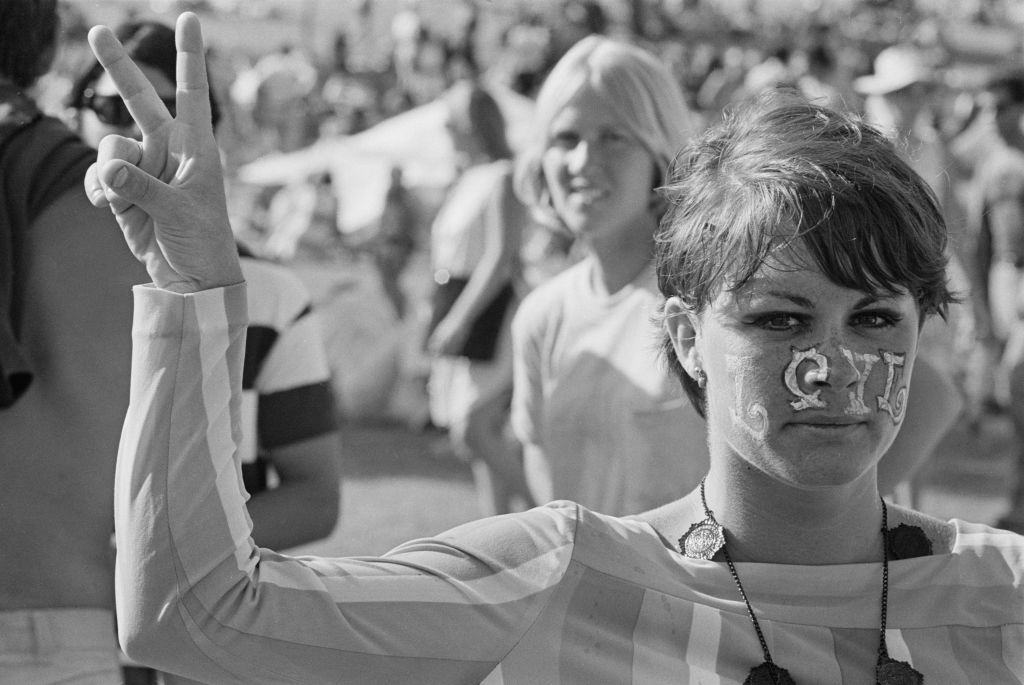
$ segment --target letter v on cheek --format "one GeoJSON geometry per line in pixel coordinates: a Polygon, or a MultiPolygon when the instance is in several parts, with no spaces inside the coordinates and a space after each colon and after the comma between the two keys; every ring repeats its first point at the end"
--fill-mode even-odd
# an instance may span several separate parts
{"type": "Polygon", "coordinates": [[[841,352],[850,365],[857,374],[856,385],[855,389],[849,392],[849,404],[843,412],[848,415],[862,415],[870,413],[871,409],[864,402],[864,387],[875,363],[881,358],[877,355],[866,353],[856,353],[844,347],[841,352]],[[863,368],[858,368],[858,363],[863,364],[863,368]]]}

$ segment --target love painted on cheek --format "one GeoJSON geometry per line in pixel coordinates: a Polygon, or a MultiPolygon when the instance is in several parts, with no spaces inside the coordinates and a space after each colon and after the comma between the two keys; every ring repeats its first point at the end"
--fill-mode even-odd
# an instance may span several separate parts
{"type": "Polygon", "coordinates": [[[768,412],[764,405],[759,402],[748,400],[744,380],[749,370],[745,365],[749,365],[750,361],[736,355],[725,355],[726,363],[734,383],[734,406],[730,406],[730,416],[733,423],[746,431],[754,438],[758,440],[766,440],[769,428],[768,412]]]}
{"type": "MultiPolygon", "coordinates": [[[[905,417],[908,389],[906,385],[895,387],[902,378],[906,355],[879,349],[879,354],[867,353],[857,353],[845,347],[839,347],[843,359],[837,363],[849,365],[855,375],[852,388],[848,394],[847,406],[843,410],[846,415],[865,415],[873,410],[864,400],[865,386],[878,361],[882,363],[886,371],[885,387],[882,394],[875,397],[877,410],[886,412],[897,425],[905,417]]],[[[813,346],[804,350],[792,349],[792,357],[783,374],[785,387],[798,398],[789,402],[794,411],[828,408],[828,404],[821,396],[820,388],[808,394],[801,386],[798,370],[799,365],[806,363],[811,365],[801,376],[805,384],[823,383],[828,381],[835,364],[813,346]]]]}

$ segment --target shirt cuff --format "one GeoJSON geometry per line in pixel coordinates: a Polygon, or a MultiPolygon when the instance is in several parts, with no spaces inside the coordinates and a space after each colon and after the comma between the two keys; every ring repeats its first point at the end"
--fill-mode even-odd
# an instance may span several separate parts
{"type": "Polygon", "coordinates": [[[191,329],[201,334],[219,330],[227,330],[248,324],[246,283],[241,283],[219,288],[214,288],[191,293],[176,293],[162,289],[151,283],[133,286],[134,304],[134,319],[133,334],[150,337],[177,336],[191,329]]]}

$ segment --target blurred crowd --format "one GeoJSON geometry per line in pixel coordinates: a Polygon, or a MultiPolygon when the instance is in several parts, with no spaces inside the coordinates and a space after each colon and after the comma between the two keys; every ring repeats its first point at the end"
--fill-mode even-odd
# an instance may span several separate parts
{"type": "MultiPolygon", "coordinates": [[[[361,0],[353,4],[353,21],[336,29],[329,54],[316,54],[306,45],[283,41],[260,54],[228,54],[212,39],[207,58],[219,114],[218,137],[229,179],[229,199],[238,240],[255,255],[286,264],[298,262],[362,274],[317,294],[326,319],[328,353],[333,363],[341,413],[349,418],[396,417],[418,428],[448,428],[427,388],[438,370],[426,340],[432,314],[431,294],[440,246],[431,226],[469,165],[441,105],[459,83],[484,83],[504,113],[513,154],[521,147],[514,128],[531,125],[533,100],[550,69],[568,49],[586,35],[603,34],[644,47],[668,65],[699,128],[715,122],[729,105],[770,86],[790,86],[810,97],[859,112],[899,140],[916,170],[929,180],[946,210],[951,233],[951,279],[966,298],[945,327],[925,330],[925,341],[963,394],[966,420],[979,425],[987,413],[1004,413],[1011,405],[1003,356],[1017,315],[1015,302],[998,302],[999,294],[1017,286],[1000,265],[1015,258],[1013,237],[992,238],[980,179],[989,171],[991,150],[1015,142],[999,134],[997,98],[1010,102],[1015,95],[993,94],[987,83],[1022,60],[1019,41],[1007,43],[1006,28],[1024,21],[1010,2],[795,2],[684,0],[560,0],[506,3],[361,0]],[[391,138],[391,148],[374,159],[364,151],[391,138]],[[259,164],[270,174],[246,173],[259,164]],[[356,163],[342,164],[357,148],[356,163]]],[[[583,256],[571,233],[530,216],[525,221],[515,266],[525,289],[533,288],[583,256]]],[[[81,62],[89,8],[66,5],[61,59],[39,87],[47,110],[75,120],[75,69],[81,62]]],[[[147,10],[129,7],[126,23],[144,17],[147,10]]]]}
{"type": "MultiPolygon", "coordinates": [[[[1024,15],[1011,0],[523,0],[513,1],[352,0],[352,21],[336,28],[327,54],[297,41],[282,41],[254,54],[233,53],[208,36],[211,113],[226,174],[228,205],[248,286],[250,320],[245,359],[245,435],[240,457],[255,534],[262,545],[285,549],[327,536],[338,517],[339,420],[395,419],[430,437],[429,454],[470,464],[483,514],[516,511],[555,498],[573,499],[610,514],[636,513],[693,488],[706,467],[701,420],[648,348],[650,315],[661,303],[651,262],[654,236],[667,207],[656,191],[678,145],[720,119],[730,106],[767,88],[790,87],[808,98],[859,113],[883,130],[933,190],[949,224],[949,280],[963,301],[922,330],[922,352],[914,378],[926,416],[908,416],[884,489],[914,503],[916,470],[955,420],[978,432],[991,416],[1009,421],[1024,446],[1024,128],[1024,15]],[[620,93],[589,92],[594,107],[558,102],[558,91],[577,88],[591,60],[623,63],[632,80],[620,93]],[[601,183],[579,180],[586,165],[600,167],[601,183]],[[630,89],[654,94],[645,102],[629,102],[630,89]]],[[[74,133],[79,166],[108,133],[140,138],[131,115],[85,44],[90,5],[63,3],[59,58],[31,92],[40,108],[74,133]]],[[[45,273],[48,257],[31,259],[35,307],[69,330],[48,331],[59,347],[94,325],[111,339],[86,352],[124,366],[129,302],[105,311],[111,322],[85,319],[59,278],[94,284],[73,295],[106,303],[139,279],[104,218],[71,251],[121,277],[106,293],[89,278],[45,273]]],[[[174,33],[155,6],[127,5],[117,33],[172,114],[175,104],[174,33]]],[[[40,414],[39,425],[62,425],[68,436],[39,448],[58,464],[71,446],[101,437],[108,481],[127,388],[117,386],[101,424],[64,422],[65,395],[40,414]]],[[[78,348],[61,353],[83,417],[95,410],[93,390],[117,369],[82,368],[78,348]]],[[[105,557],[109,551],[109,506],[93,504],[87,557],[105,557]]],[[[88,518],[58,503],[30,516],[41,530],[88,518]]],[[[999,526],[1024,531],[1024,489],[1019,485],[999,526]]],[[[11,413],[4,417],[33,439],[47,432],[11,413]]],[[[196,3],[196,8],[232,19],[239,6],[196,3]]],[[[49,484],[25,457],[25,479],[43,492],[49,484]]],[[[29,530],[12,548],[37,545],[29,530]]],[[[105,558],[95,563],[100,580],[110,567],[105,558]]],[[[77,166],[61,174],[81,185],[77,166]]],[[[158,2],[161,13],[187,8],[158,2]]]]}

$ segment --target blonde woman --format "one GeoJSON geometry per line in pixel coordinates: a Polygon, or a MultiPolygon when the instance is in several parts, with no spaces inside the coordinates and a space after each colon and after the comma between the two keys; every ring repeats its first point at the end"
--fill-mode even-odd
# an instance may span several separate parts
{"type": "Polygon", "coordinates": [[[541,502],[565,498],[612,515],[638,513],[688,493],[707,469],[708,457],[703,422],[684,397],[678,384],[658,362],[651,319],[661,301],[653,269],[654,235],[666,205],[657,192],[673,154],[697,132],[698,123],[687,109],[675,78],[653,55],[639,48],[596,35],[577,42],[553,69],[538,94],[535,138],[519,159],[516,178],[518,193],[551,223],[571,232],[584,248],[587,257],[530,293],[521,306],[513,327],[515,375],[512,418],[515,432],[523,444],[526,474],[533,496],[541,502]]]}

